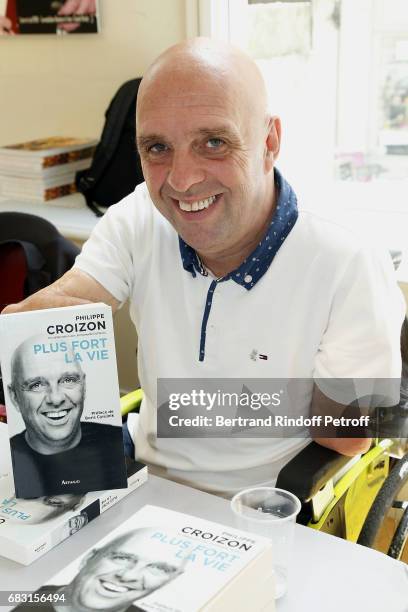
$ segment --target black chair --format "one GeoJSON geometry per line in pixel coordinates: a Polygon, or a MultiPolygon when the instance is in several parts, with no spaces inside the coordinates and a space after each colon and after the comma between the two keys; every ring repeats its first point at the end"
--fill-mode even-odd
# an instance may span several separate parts
{"type": "Polygon", "coordinates": [[[62,236],[52,224],[43,218],[31,214],[12,212],[2,212],[0,218],[0,304],[12,303],[28,296],[40,289],[45,287],[56,280],[72,267],[76,256],[79,252],[79,248],[69,240],[62,236]],[[14,296],[10,291],[9,280],[15,270],[16,274],[24,265],[25,261],[26,271],[23,285],[14,296]]]}

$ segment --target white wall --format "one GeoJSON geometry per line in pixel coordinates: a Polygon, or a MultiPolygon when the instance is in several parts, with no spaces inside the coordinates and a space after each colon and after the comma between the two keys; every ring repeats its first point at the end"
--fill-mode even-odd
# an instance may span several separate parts
{"type": "Polygon", "coordinates": [[[76,35],[0,36],[0,145],[10,144],[29,139],[50,135],[99,136],[103,123],[103,114],[116,89],[124,81],[141,75],[150,62],[164,49],[186,37],[185,0],[100,0],[101,33],[97,35],[76,35]]]}
{"type": "Polygon", "coordinates": [[[343,0],[341,10],[341,19],[342,27],[340,33],[339,77],[337,143],[339,151],[349,152],[360,151],[368,151],[369,145],[370,111],[373,105],[371,100],[373,79],[372,64],[373,0],[361,0],[357,3],[353,0],[343,0]]]}

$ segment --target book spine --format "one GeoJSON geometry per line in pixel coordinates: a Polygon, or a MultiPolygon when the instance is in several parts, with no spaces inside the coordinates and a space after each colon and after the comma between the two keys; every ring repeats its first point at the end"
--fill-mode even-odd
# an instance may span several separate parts
{"type": "Polygon", "coordinates": [[[3,197],[18,198],[40,202],[48,202],[77,192],[76,184],[72,183],[67,185],[63,185],[46,189],[41,194],[23,190],[13,189],[4,186],[2,193],[3,197]]]}
{"type": "Polygon", "coordinates": [[[45,180],[52,177],[67,175],[72,175],[72,181],[77,171],[89,168],[93,159],[89,157],[84,159],[46,168],[44,168],[40,165],[36,165],[29,163],[22,163],[18,160],[13,159],[5,160],[0,159],[0,181],[12,178],[24,178],[36,180],[45,180]]]}
{"type": "Polygon", "coordinates": [[[71,183],[71,184],[59,186],[51,188],[46,189],[44,193],[44,200],[47,201],[62,197],[68,195],[78,192],[75,183],[71,183]]]}
{"type": "Polygon", "coordinates": [[[92,157],[95,151],[95,147],[87,147],[89,148],[74,150],[74,151],[57,154],[44,157],[42,161],[42,167],[45,168],[53,166],[60,165],[87,158],[92,157]]]}
{"type": "MultiPolygon", "coordinates": [[[[0,537],[0,543],[1,555],[6,557],[23,565],[29,565],[37,559],[69,537],[75,534],[70,534],[62,539],[58,539],[58,535],[61,531],[61,524],[58,524],[53,530],[45,534],[39,539],[28,547],[24,547],[6,537],[0,537]]],[[[88,523],[101,514],[113,506],[125,497],[134,491],[147,481],[148,475],[147,466],[145,466],[128,479],[128,488],[106,492],[105,496],[103,494],[95,501],[99,501],[99,514],[88,516],[88,523]]]]}

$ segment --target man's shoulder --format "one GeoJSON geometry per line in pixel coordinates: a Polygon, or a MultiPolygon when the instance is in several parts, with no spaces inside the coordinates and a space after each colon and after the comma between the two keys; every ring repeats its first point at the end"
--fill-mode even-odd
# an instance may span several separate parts
{"type": "MultiPolygon", "coordinates": [[[[133,192],[129,194],[117,203],[109,207],[104,217],[109,218],[124,218],[127,222],[127,223],[135,221],[139,223],[156,217],[157,210],[154,205],[145,182],[136,186],[133,192]]],[[[162,215],[158,214],[158,219],[162,219],[162,215]]]]}
{"type": "Polygon", "coordinates": [[[82,420],[81,425],[82,431],[98,431],[102,432],[111,433],[117,430],[121,430],[121,425],[115,425],[103,423],[100,423],[92,421],[84,422],[82,420]]]}
{"type": "Polygon", "coordinates": [[[136,186],[135,190],[116,204],[110,206],[103,219],[114,231],[116,227],[120,232],[121,239],[126,243],[127,241],[142,254],[145,250],[149,251],[153,244],[161,242],[171,237],[173,239],[178,236],[174,229],[164,216],[157,210],[150,196],[146,183],[143,183],[136,186]]]}
{"type": "Polygon", "coordinates": [[[300,210],[296,226],[304,232],[313,232],[323,240],[328,239],[329,242],[334,239],[351,246],[357,244],[361,239],[360,233],[350,224],[333,214],[313,211],[314,210],[300,210]]]}
{"type": "Polygon", "coordinates": [[[369,252],[379,251],[378,247],[367,234],[351,223],[338,217],[338,215],[330,214],[325,214],[308,210],[300,210],[298,219],[293,229],[292,244],[300,250],[305,249],[313,249],[316,254],[319,250],[322,257],[339,259],[344,262],[351,259],[357,255],[369,252]]]}
{"type": "Polygon", "coordinates": [[[18,449],[18,448],[23,449],[27,448],[27,443],[25,439],[25,434],[26,430],[23,430],[23,431],[17,434],[16,434],[10,438],[10,444],[13,450],[18,449]]]}
{"type": "Polygon", "coordinates": [[[119,424],[119,426],[102,423],[90,422],[81,422],[82,439],[86,439],[86,438],[99,440],[109,440],[114,439],[118,436],[122,436],[122,428],[119,424]]]}

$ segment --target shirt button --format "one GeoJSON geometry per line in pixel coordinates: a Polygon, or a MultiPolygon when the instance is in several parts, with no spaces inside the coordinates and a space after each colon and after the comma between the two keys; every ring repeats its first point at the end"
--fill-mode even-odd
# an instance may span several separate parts
{"type": "Polygon", "coordinates": [[[248,276],[247,274],[244,278],[245,283],[250,283],[252,280],[252,276],[248,274],[248,276]]]}

